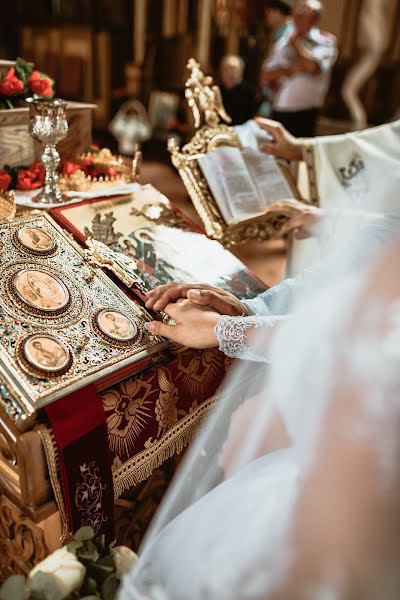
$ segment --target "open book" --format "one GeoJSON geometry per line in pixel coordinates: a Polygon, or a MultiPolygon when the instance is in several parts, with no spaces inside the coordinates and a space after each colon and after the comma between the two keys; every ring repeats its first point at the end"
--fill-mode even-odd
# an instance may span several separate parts
{"type": "Polygon", "coordinates": [[[247,145],[241,149],[233,147],[221,147],[198,158],[198,162],[215,200],[226,223],[229,224],[256,216],[262,212],[272,201],[294,197],[293,193],[275,158],[266,155],[257,149],[257,140],[254,134],[248,127],[245,131],[247,138],[240,140],[247,145]],[[253,135],[254,142],[250,143],[253,135]]]}

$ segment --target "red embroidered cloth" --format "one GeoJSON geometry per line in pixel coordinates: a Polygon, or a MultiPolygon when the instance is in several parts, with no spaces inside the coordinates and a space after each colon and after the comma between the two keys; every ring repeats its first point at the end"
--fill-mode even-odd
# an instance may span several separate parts
{"type": "Polygon", "coordinates": [[[97,535],[104,532],[109,543],[114,540],[114,500],[110,458],[108,448],[105,416],[100,399],[94,385],[89,385],[45,407],[54,435],[57,447],[64,500],[68,521],[68,529],[73,532],[85,525],[90,525],[97,535]]]}
{"type": "Polygon", "coordinates": [[[101,392],[101,397],[105,411],[113,475],[115,497],[117,497],[125,490],[149,477],[154,469],[176,452],[180,452],[192,438],[200,421],[212,406],[215,395],[232,361],[216,349],[201,351],[180,348],[170,361],[156,366],[136,376],[131,377],[101,392]]]}

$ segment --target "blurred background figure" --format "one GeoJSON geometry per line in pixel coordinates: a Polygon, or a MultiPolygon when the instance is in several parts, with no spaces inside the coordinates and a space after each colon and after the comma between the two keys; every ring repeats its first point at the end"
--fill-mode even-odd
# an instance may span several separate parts
{"type": "Polygon", "coordinates": [[[241,57],[234,55],[227,55],[222,58],[220,69],[220,87],[222,95],[223,103],[228,114],[232,120],[232,125],[238,125],[243,123],[252,118],[255,114],[257,110],[257,104],[254,91],[243,79],[245,67],[245,63],[241,57]]]}
{"type": "Polygon", "coordinates": [[[368,125],[368,117],[366,109],[360,97],[360,91],[376,70],[380,60],[388,44],[388,31],[386,15],[388,5],[387,0],[364,0],[360,10],[360,23],[361,33],[366,43],[364,53],[348,73],[344,82],[342,89],[342,95],[352,118],[354,130],[365,129],[368,125]]]}
{"type": "MultiPolygon", "coordinates": [[[[276,46],[282,37],[293,31],[293,25],[291,16],[292,12],[292,0],[267,0],[265,4],[265,23],[272,36],[272,47],[269,55],[274,55],[276,46]]],[[[263,76],[265,71],[269,70],[268,61],[269,63],[269,56],[262,66],[260,82],[260,105],[258,109],[259,116],[268,117],[272,116],[272,105],[274,89],[277,89],[277,81],[272,80],[264,86],[264,80],[263,76]]]]}
{"type": "Polygon", "coordinates": [[[113,118],[109,124],[108,129],[117,141],[119,154],[134,155],[137,149],[137,145],[149,139],[152,134],[152,130],[145,106],[138,98],[140,94],[141,78],[141,74],[139,66],[133,62],[129,62],[124,66],[125,83],[124,87],[113,90],[113,97],[121,100],[125,100],[119,107],[113,118]]]}
{"type": "Polygon", "coordinates": [[[262,80],[265,85],[269,85],[275,88],[273,99],[273,118],[281,122],[292,134],[302,137],[310,137],[315,135],[318,116],[329,87],[331,70],[337,56],[336,38],[327,32],[320,30],[318,26],[323,9],[322,4],[319,0],[299,0],[294,5],[293,12],[294,30],[287,28],[275,44],[269,57],[265,64],[262,80]]]}
{"type": "Polygon", "coordinates": [[[135,99],[131,99],[123,103],[118,111],[110,123],[109,128],[110,131],[116,139],[118,144],[118,150],[120,154],[133,155],[137,149],[137,145],[151,138],[152,128],[149,122],[146,109],[140,101],[135,99]]]}

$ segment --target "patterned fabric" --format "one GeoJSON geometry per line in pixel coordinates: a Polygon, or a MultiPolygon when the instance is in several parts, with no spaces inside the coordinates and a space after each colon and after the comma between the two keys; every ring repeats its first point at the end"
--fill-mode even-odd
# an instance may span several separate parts
{"type": "Polygon", "coordinates": [[[181,452],[194,436],[200,420],[212,406],[215,400],[215,395],[232,361],[216,349],[199,351],[180,348],[175,351],[171,361],[152,368],[136,376],[131,377],[107,389],[101,393],[107,423],[113,475],[115,498],[132,485],[136,485],[150,476],[152,471],[177,452],[181,452]]]}

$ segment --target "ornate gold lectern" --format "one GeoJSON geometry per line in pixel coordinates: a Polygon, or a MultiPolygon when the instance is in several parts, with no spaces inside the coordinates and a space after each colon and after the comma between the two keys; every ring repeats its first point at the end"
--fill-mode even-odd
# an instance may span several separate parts
{"type": "MultiPolygon", "coordinates": [[[[177,168],[195,207],[204,224],[206,232],[209,236],[215,238],[227,247],[253,239],[263,241],[271,238],[276,230],[280,228],[285,217],[260,215],[228,225],[224,220],[198,163],[198,159],[205,153],[211,152],[220,146],[228,146],[240,148],[240,142],[234,128],[228,125],[231,120],[224,108],[219,87],[214,85],[212,77],[204,75],[196,61],[191,57],[187,66],[192,73],[186,83],[185,95],[192,110],[196,131],[191,141],[180,150],[175,140],[171,138],[168,143],[168,148],[172,156],[172,163],[177,168]]],[[[291,176],[285,165],[280,165],[293,190],[293,196],[297,198],[298,194],[291,176]]]]}

